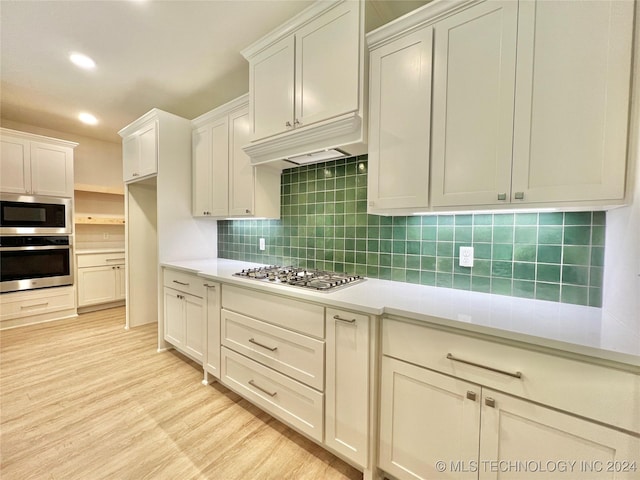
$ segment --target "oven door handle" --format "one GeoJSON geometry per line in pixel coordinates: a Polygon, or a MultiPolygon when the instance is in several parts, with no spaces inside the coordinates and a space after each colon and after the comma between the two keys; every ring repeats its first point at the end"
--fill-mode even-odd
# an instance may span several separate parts
{"type": "Polygon", "coordinates": [[[32,246],[10,247],[0,247],[0,251],[4,252],[15,251],[23,251],[46,250],[63,250],[65,249],[70,250],[72,245],[53,245],[51,246],[32,246]]]}

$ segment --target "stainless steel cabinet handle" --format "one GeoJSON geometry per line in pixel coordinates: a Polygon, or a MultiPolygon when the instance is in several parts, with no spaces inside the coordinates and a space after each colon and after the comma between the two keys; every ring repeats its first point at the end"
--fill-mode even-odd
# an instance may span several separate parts
{"type": "Polygon", "coordinates": [[[485,405],[492,408],[495,408],[495,403],[496,405],[495,399],[491,397],[486,397],[485,400],[485,405]]]}
{"type": "Polygon", "coordinates": [[[189,283],[186,283],[175,280],[173,280],[173,284],[174,283],[185,286],[189,286],[189,283]]]}
{"type": "Polygon", "coordinates": [[[515,192],[514,198],[518,200],[523,200],[524,198],[524,192],[515,192]]]}
{"type": "Polygon", "coordinates": [[[217,285],[213,285],[206,283],[203,285],[208,288],[215,288],[216,286],[217,285]]]}
{"type": "Polygon", "coordinates": [[[249,341],[249,342],[266,349],[273,352],[276,351],[277,351],[277,347],[270,347],[256,341],[255,340],[254,338],[250,338],[249,341]]]}
{"type": "Polygon", "coordinates": [[[295,119],[294,124],[294,126],[298,126],[302,124],[301,123],[298,119],[295,119]]]}
{"type": "Polygon", "coordinates": [[[250,209],[246,209],[245,212],[247,214],[251,214],[251,210],[250,209]]]}
{"type": "Polygon", "coordinates": [[[249,380],[248,384],[249,383],[252,386],[261,391],[272,397],[273,397],[278,393],[276,392],[271,392],[256,384],[253,380],[249,380]]]}
{"type": "Polygon", "coordinates": [[[518,371],[514,373],[498,369],[466,360],[454,357],[450,352],[446,356],[447,359],[458,362],[481,368],[488,370],[505,375],[517,378],[522,378],[522,373],[518,371]]]}
{"type": "Polygon", "coordinates": [[[471,391],[467,391],[466,396],[467,399],[474,401],[476,401],[477,395],[475,392],[471,391]]]}
{"type": "Polygon", "coordinates": [[[498,193],[497,198],[499,201],[503,201],[506,200],[506,193],[498,193]]]}
{"type": "Polygon", "coordinates": [[[356,319],[354,318],[350,319],[346,319],[341,317],[338,315],[334,315],[333,318],[340,321],[350,323],[355,323],[356,321],[356,319]]]}
{"type": "Polygon", "coordinates": [[[285,123],[285,127],[290,128],[292,127],[292,125],[290,121],[288,121],[285,123]]]}

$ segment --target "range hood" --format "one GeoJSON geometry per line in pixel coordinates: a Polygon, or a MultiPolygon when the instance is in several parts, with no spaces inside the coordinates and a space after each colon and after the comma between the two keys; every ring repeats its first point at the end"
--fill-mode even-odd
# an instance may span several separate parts
{"type": "Polygon", "coordinates": [[[338,159],[367,153],[367,146],[365,142],[366,134],[362,118],[356,111],[351,113],[271,137],[245,145],[243,149],[250,158],[253,165],[265,165],[280,169],[291,168],[295,165],[304,165],[338,159]]]}

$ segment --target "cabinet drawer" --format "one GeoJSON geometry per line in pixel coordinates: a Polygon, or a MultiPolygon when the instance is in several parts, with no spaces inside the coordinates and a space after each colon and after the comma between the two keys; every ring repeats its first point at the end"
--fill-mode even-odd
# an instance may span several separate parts
{"type": "Polygon", "coordinates": [[[104,266],[119,265],[124,265],[125,261],[125,256],[124,251],[122,252],[91,254],[77,254],[77,268],[104,266]]]}
{"type": "Polygon", "coordinates": [[[163,281],[163,285],[170,288],[202,298],[205,294],[204,280],[196,275],[185,273],[185,272],[168,269],[164,269],[163,281]]]}
{"type": "Polygon", "coordinates": [[[637,399],[640,388],[640,376],[626,371],[548,354],[443,330],[397,320],[385,319],[383,323],[383,354],[517,396],[635,432],[640,432],[640,404],[637,399]],[[448,358],[449,354],[458,359],[510,373],[522,372],[520,378],[448,358]]]}
{"type": "Polygon", "coordinates": [[[261,408],[318,441],[322,442],[323,422],[323,395],[314,390],[222,346],[221,351],[221,379],[223,383],[261,408]]]}
{"type": "Polygon", "coordinates": [[[324,338],[324,307],[318,305],[292,299],[233,286],[224,285],[222,289],[222,308],[233,311],[299,332],[320,338],[324,338]]]}
{"type": "Polygon", "coordinates": [[[61,287],[36,290],[26,292],[6,293],[2,295],[0,302],[2,308],[0,310],[0,320],[4,320],[25,317],[74,308],[75,304],[74,291],[73,287],[61,287]]]}
{"type": "Polygon", "coordinates": [[[222,309],[222,344],[280,372],[321,391],[324,389],[324,342],[310,337],[228,311],[222,309]]]}

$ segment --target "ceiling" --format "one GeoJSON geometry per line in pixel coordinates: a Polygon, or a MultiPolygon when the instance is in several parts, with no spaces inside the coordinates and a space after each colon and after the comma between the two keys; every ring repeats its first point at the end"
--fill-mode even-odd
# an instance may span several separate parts
{"type": "MultiPolygon", "coordinates": [[[[1,76],[0,109],[2,119],[116,142],[120,142],[119,130],[154,107],[191,119],[248,91],[248,64],[239,52],[285,21],[312,4],[313,0],[126,0],[56,0],[52,1],[0,0],[0,72],[1,76]],[[81,70],[69,61],[70,52],[81,52],[93,58],[97,64],[94,70],[81,70]],[[80,112],[93,113],[100,123],[88,127],[76,120],[80,112]]],[[[425,3],[418,0],[366,0],[370,5],[387,18],[394,18],[425,3]]]]}

